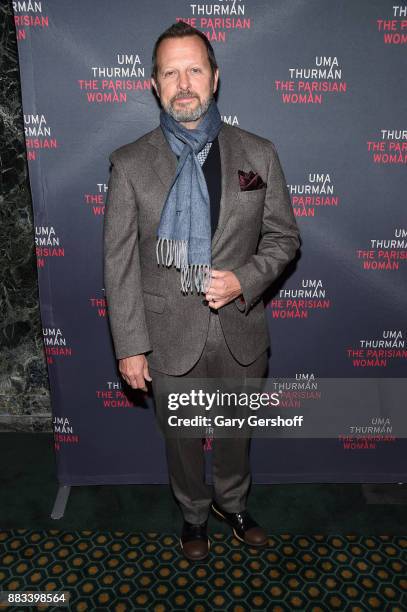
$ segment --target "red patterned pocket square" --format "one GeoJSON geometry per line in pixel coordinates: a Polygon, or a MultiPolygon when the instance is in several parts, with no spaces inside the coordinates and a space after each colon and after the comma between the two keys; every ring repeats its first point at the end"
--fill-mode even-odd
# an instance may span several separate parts
{"type": "Polygon", "coordinates": [[[267,186],[264,182],[259,174],[252,171],[247,172],[241,171],[243,170],[238,170],[240,190],[243,191],[247,191],[260,189],[267,186]]]}

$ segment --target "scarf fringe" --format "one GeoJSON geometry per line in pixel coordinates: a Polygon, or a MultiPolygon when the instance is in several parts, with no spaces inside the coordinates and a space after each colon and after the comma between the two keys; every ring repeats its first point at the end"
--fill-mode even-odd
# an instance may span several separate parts
{"type": "Polygon", "coordinates": [[[188,264],[188,240],[177,240],[159,237],[157,241],[156,246],[157,263],[167,266],[175,265],[177,269],[188,264]],[[166,248],[165,256],[164,253],[164,248],[166,248]],[[160,260],[160,254],[161,256],[161,263],[160,260]]]}
{"type": "Polygon", "coordinates": [[[191,264],[181,268],[181,285],[183,293],[187,293],[189,289],[193,292],[192,281],[194,281],[195,287],[198,293],[206,293],[209,287],[211,278],[211,266],[207,264],[191,264]]]}
{"type": "Polygon", "coordinates": [[[184,293],[193,292],[193,282],[198,293],[206,293],[210,285],[211,277],[211,264],[188,264],[188,241],[184,240],[177,240],[159,237],[157,241],[156,246],[156,250],[157,262],[168,267],[172,265],[181,270],[181,288],[184,293]]]}

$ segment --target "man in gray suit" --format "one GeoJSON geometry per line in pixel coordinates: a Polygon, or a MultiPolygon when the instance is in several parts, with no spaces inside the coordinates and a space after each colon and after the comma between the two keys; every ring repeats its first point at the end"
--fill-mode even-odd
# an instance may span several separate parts
{"type": "MultiPolygon", "coordinates": [[[[109,318],[115,351],[122,377],[133,388],[147,390],[146,381],[151,381],[156,399],[163,386],[176,377],[212,378],[233,377],[239,380],[264,377],[267,370],[269,340],[263,293],[294,257],[299,246],[299,236],[284,176],[275,147],[271,141],[222,122],[214,96],[218,85],[219,71],[212,47],[203,33],[180,21],[167,29],[157,40],[153,54],[152,84],[161,104],[160,125],[134,142],[122,146],[110,155],[112,166],[104,224],[104,279],[109,318]]],[[[166,438],[166,452],[171,486],[184,518],[180,542],[184,555],[189,559],[201,560],[207,556],[210,545],[207,535],[209,509],[232,527],[234,535],[248,546],[264,546],[268,536],[247,511],[246,500],[251,479],[248,438],[216,438],[212,452],[214,493],[204,480],[205,466],[202,438],[166,438]]],[[[166,409],[155,402],[157,411],[166,409]]]]}

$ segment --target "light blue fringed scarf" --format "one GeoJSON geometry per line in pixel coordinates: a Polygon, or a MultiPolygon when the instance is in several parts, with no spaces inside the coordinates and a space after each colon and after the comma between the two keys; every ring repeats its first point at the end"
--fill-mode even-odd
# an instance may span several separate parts
{"type": "Polygon", "coordinates": [[[174,178],[171,184],[162,212],[158,230],[158,238],[156,246],[157,262],[167,266],[175,265],[181,272],[181,289],[184,293],[193,292],[193,280],[197,292],[206,292],[209,287],[211,270],[211,238],[210,201],[205,178],[197,156],[207,142],[214,141],[222,125],[222,120],[216,103],[213,98],[197,129],[187,129],[162,109],[160,115],[160,125],[171,149],[179,158],[174,178]]]}

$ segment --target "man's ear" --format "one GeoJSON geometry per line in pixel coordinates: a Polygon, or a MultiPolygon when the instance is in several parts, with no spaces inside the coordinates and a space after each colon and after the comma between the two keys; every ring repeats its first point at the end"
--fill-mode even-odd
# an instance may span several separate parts
{"type": "Polygon", "coordinates": [[[215,71],[214,76],[214,82],[213,89],[213,93],[215,93],[217,89],[219,76],[219,71],[218,67],[215,71]]]}
{"type": "Polygon", "coordinates": [[[159,98],[160,98],[159,91],[158,92],[158,87],[153,77],[151,77],[151,82],[158,97],[159,98]]]}

